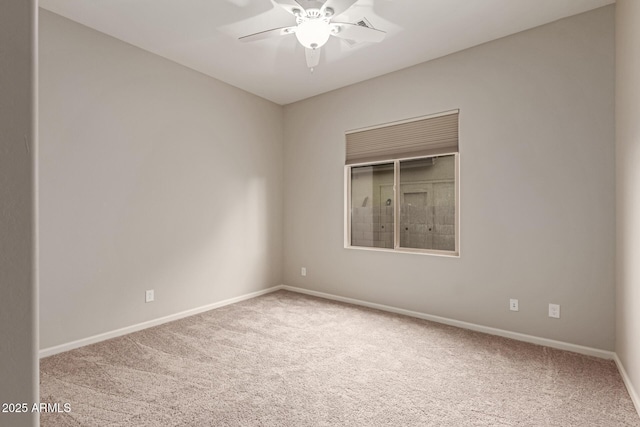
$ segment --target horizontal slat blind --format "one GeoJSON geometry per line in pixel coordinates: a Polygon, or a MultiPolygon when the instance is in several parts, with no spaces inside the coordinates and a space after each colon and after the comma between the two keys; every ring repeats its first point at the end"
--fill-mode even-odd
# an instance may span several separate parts
{"type": "Polygon", "coordinates": [[[355,131],[346,135],[346,164],[362,163],[403,158],[425,156],[456,152],[458,151],[458,111],[454,113],[427,118],[360,131],[355,131]]]}

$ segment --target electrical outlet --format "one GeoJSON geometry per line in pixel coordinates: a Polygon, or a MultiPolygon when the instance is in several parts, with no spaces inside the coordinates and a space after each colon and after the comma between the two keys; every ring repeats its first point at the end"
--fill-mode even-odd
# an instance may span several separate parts
{"type": "Polygon", "coordinates": [[[556,304],[549,304],[549,311],[548,316],[554,318],[560,318],[560,305],[556,304]]]}
{"type": "Polygon", "coordinates": [[[302,267],[301,270],[301,276],[306,276],[307,274],[307,272],[306,267],[302,267]]]}
{"type": "Polygon", "coordinates": [[[145,295],[145,301],[146,303],[153,302],[154,300],[154,290],[146,290],[145,295]]]}
{"type": "Polygon", "coordinates": [[[519,311],[518,299],[510,299],[509,307],[511,311],[519,311]]]}

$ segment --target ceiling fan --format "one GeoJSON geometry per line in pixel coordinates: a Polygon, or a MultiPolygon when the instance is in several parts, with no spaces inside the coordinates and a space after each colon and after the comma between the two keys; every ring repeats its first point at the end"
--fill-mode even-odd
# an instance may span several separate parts
{"type": "Polygon", "coordinates": [[[320,49],[328,40],[332,36],[357,42],[381,42],[387,34],[383,31],[347,22],[331,22],[335,17],[341,14],[354,5],[358,0],[328,0],[324,1],[312,0],[271,0],[295,17],[296,25],[272,29],[241,37],[240,41],[248,42],[286,35],[295,34],[298,40],[305,48],[307,66],[312,70],[318,65],[320,58],[320,49]]]}

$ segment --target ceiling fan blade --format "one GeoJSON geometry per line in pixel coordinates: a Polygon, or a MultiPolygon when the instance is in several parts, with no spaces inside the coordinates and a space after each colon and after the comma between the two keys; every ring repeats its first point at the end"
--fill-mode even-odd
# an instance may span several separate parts
{"type": "Polygon", "coordinates": [[[385,37],[387,32],[349,23],[331,23],[332,31],[332,35],[341,38],[351,40],[358,42],[381,42],[385,37]]]}
{"type": "Polygon", "coordinates": [[[312,69],[318,65],[319,64],[320,56],[320,52],[321,52],[320,48],[312,49],[306,48],[305,50],[307,66],[312,69]]]}
{"type": "Polygon", "coordinates": [[[282,7],[290,13],[294,15],[296,15],[293,10],[299,10],[304,13],[304,7],[299,4],[296,0],[274,0],[272,1],[282,7]]]}
{"type": "Polygon", "coordinates": [[[326,8],[331,8],[333,11],[333,16],[339,15],[347,10],[357,2],[357,0],[327,0],[322,7],[321,11],[324,13],[326,8]]]}
{"type": "Polygon", "coordinates": [[[239,38],[239,40],[244,42],[248,42],[270,38],[286,35],[295,33],[296,25],[291,27],[285,27],[268,30],[245,36],[239,38]]]}

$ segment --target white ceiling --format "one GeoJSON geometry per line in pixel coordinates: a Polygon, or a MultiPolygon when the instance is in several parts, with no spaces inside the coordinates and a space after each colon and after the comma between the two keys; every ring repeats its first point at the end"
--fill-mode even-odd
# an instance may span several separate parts
{"type": "Polygon", "coordinates": [[[387,38],[381,43],[364,43],[351,47],[333,36],[323,48],[320,64],[312,74],[306,65],[304,50],[293,35],[247,43],[239,42],[237,37],[273,28],[295,25],[295,18],[269,0],[40,0],[40,6],[109,35],[280,104],[286,104],[394,71],[569,16],[610,4],[616,0],[361,0],[334,21],[354,22],[364,17],[376,28],[387,32],[387,38]]]}

